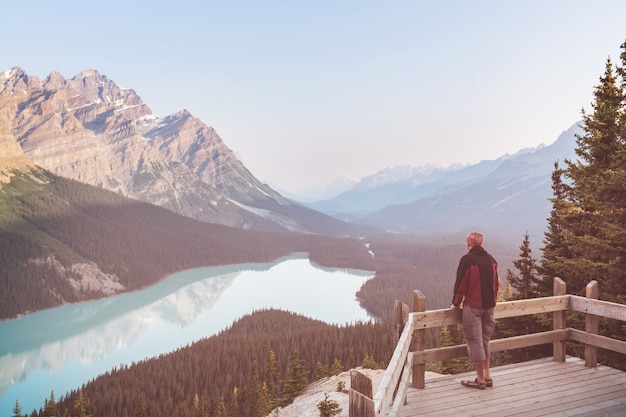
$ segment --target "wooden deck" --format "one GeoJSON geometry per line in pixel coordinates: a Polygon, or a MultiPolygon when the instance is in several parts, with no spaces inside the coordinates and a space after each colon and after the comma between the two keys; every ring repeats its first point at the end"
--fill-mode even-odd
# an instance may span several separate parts
{"type": "Polygon", "coordinates": [[[474,373],[443,376],[432,378],[427,377],[424,389],[409,388],[405,405],[401,409],[399,415],[404,417],[413,416],[522,416],[626,416],[626,372],[603,366],[592,368],[585,367],[583,359],[568,357],[566,362],[556,362],[549,358],[494,368],[491,370],[494,386],[483,391],[462,386],[460,380],[476,377],[474,373]]]}
{"type": "Polygon", "coordinates": [[[532,346],[552,344],[553,357],[541,360],[506,366],[493,369],[494,387],[482,391],[461,386],[460,381],[464,378],[474,378],[474,373],[426,378],[425,368],[428,363],[467,356],[466,345],[425,348],[425,331],[451,325],[459,325],[462,321],[460,309],[426,310],[426,299],[420,291],[414,290],[412,313],[407,305],[399,301],[394,304],[397,344],[380,384],[374,394],[371,379],[355,370],[351,370],[351,384],[349,392],[349,417],[385,417],[433,415],[512,416],[626,416],[626,372],[598,365],[598,348],[626,355],[626,341],[598,334],[598,320],[604,318],[626,322],[626,305],[598,300],[597,281],[592,281],[586,286],[585,297],[566,293],[566,283],[559,278],[554,278],[554,296],[501,302],[495,306],[495,319],[540,314],[553,314],[553,330],[499,339],[490,341],[491,352],[507,351],[532,346]],[[567,327],[567,312],[582,313],[585,318],[585,330],[567,327]],[[584,345],[584,359],[566,357],[567,342],[584,345]]]}

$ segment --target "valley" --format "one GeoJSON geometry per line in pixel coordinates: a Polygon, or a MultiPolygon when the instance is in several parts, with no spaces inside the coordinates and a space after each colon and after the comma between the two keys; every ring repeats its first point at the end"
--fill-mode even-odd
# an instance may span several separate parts
{"type": "MultiPolygon", "coordinates": [[[[98,412],[113,416],[147,406],[155,416],[165,409],[184,416],[196,399],[179,391],[199,392],[205,408],[215,410],[221,398],[237,402],[236,387],[242,388],[239,399],[249,407],[259,400],[247,374],[256,372],[258,378],[271,378],[284,389],[288,386],[290,361],[298,351],[308,375],[330,369],[336,360],[349,368],[367,362],[384,367],[393,348],[391,321],[395,299],[410,304],[411,291],[418,289],[427,297],[431,310],[448,306],[459,257],[464,253],[463,237],[468,230],[477,228],[486,233],[486,246],[499,262],[503,277],[517,255],[524,227],[540,234],[547,185],[541,178],[573,137],[570,131],[556,146],[524,152],[460,170],[405,180],[359,191],[362,184],[330,201],[307,205],[289,200],[256,179],[232,153],[214,130],[185,110],[159,119],[132,90],[122,88],[95,70],[84,71],[69,80],[54,72],[43,81],[16,67],[0,75],[0,162],[1,185],[0,202],[0,319],[9,320],[39,311],[96,300],[107,303],[115,297],[158,288],[164,278],[179,271],[242,264],[270,263],[296,253],[304,253],[320,268],[371,271],[372,277],[354,291],[360,307],[373,323],[317,324],[297,315],[257,311],[242,320],[247,330],[234,336],[230,328],[208,338],[200,336],[187,347],[108,372],[83,387],[88,398],[99,398],[98,412]],[[168,404],[160,404],[154,387],[145,392],[137,384],[138,375],[147,380],[161,379],[165,369],[188,369],[203,369],[203,377],[223,383],[207,387],[174,372],[168,383],[168,404]],[[210,364],[195,365],[198,345],[222,346],[205,357],[210,364]],[[280,355],[275,378],[264,362],[270,351],[280,355]],[[472,201],[467,195],[487,186],[501,191],[472,201]],[[108,386],[128,386],[123,399],[108,397],[108,386]],[[238,359],[236,365],[225,357],[230,355],[238,359]],[[285,323],[278,330],[271,321],[285,323]],[[296,331],[294,323],[302,323],[304,328],[296,331]]],[[[68,405],[83,393],[75,391],[69,396],[56,399],[68,405]]],[[[281,392],[275,387],[272,401],[287,401],[281,392]]],[[[319,295],[319,304],[331,298],[319,295]]],[[[97,349],[104,342],[93,339],[97,349]]]]}

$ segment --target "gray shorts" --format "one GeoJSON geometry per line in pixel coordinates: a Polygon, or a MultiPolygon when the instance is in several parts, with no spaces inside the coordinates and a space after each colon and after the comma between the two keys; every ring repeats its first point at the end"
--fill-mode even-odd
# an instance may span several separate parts
{"type": "Polygon", "coordinates": [[[464,307],[462,313],[462,319],[463,329],[466,341],[469,360],[478,361],[488,359],[490,354],[489,341],[493,335],[495,326],[494,315],[494,308],[484,310],[470,307],[464,307]]]}

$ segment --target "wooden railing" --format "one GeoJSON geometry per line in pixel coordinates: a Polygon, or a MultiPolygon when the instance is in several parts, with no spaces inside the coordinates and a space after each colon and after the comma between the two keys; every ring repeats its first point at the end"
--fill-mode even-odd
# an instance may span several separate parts
{"type": "MultiPolygon", "coordinates": [[[[395,306],[397,335],[398,342],[385,374],[374,396],[372,390],[372,380],[356,370],[351,370],[351,388],[349,394],[349,417],[369,417],[396,416],[405,401],[409,383],[416,388],[425,388],[425,363],[467,356],[466,345],[461,345],[430,349],[425,349],[425,335],[426,329],[461,323],[461,309],[426,310],[426,300],[420,291],[414,291],[412,313],[406,304],[397,301],[395,306]]],[[[554,295],[550,297],[503,302],[498,303],[495,308],[495,319],[545,313],[553,313],[553,330],[537,333],[494,340],[490,342],[491,351],[495,352],[552,343],[554,360],[564,362],[566,357],[565,349],[567,340],[585,344],[585,364],[588,368],[597,366],[597,349],[600,348],[626,354],[626,342],[598,335],[598,316],[626,321],[626,305],[598,300],[598,288],[596,280],[586,286],[586,297],[567,295],[565,283],[559,278],[554,279],[554,295]],[[585,331],[566,327],[566,314],[569,310],[585,314],[585,331]]]]}

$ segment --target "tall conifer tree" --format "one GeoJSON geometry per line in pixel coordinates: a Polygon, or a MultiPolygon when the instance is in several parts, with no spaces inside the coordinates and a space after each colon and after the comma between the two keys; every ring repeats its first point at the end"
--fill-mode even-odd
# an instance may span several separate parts
{"type": "Polygon", "coordinates": [[[532,257],[531,252],[529,235],[526,231],[522,244],[519,248],[520,249],[519,258],[513,260],[513,264],[519,272],[519,276],[507,269],[507,282],[517,291],[518,295],[521,299],[527,299],[536,296],[539,280],[536,275],[536,260],[532,257]]]}
{"type": "Polygon", "coordinates": [[[22,411],[18,399],[16,399],[15,405],[12,410],[13,414],[13,416],[11,417],[23,417],[22,411]]]}
{"type": "Polygon", "coordinates": [[[264,380],[267,385],[268,396],[269,406],[272,408],[276,406],[278,395],[278,371],[276,359],[274,351],[269,351],[266,361],[265,372],[265,376],[264,380]]]}
{"type": "Polygon", "coordinates": [[[247,415],[251,417],[261,417],[266,415],[269,411],[268,406],[264,400],[263,396],[262,383],[260,380],[256,361],[253,361],[251,371],[247,392],[246,403],[247,415]]]}
{"type": "Polygon", "coordinates": [[[240,417],[239,409],[238,396],[238,388],[234,387],[232,392],[230,401],[228,409],[228,416],[231,417],[240,417]]]}
{"type": "Polygon", "coordinates": [[[625,140],[626,126],[624,89],[625,85],[626,42],[622,46],[622,66],[615,68],[609,58],[606,63],[605,71],[594,91],[593,111],[588,114],[583,110],[583,134],[577,136],[576,160],[566,160],[566,167],[562,170],[556,169],[553,178],[553,208],[545,241],[546,245],[542,261],[542,271],[550,281],[555,275],[560,277],[567,283],[569,292],[581,292],[590,280],[599,280],[601,291],[626,293],[626,148],[625,140]]]}
{"type": "Polygon", "coordinates": [[[544,240],[544,246],[542,249],[542,262],[537,266],[538,272],[544,277],[539,284],[539,291],[542,296],[549,296],[553,295],[553,281],[554,277],[568,276],[572,275],[565,270],[564,265],[568,259],[572,258],[566,245],[564,236],[565,232],[564,220],[565,214],[571,204],[566,201],[566,197],[569,186],[563,182],[564,170],[559,165],[558,161],[554,163],[554,169],[552,175],[552,184],[553,196],[550,201],[552,202],[552,207],[544,240]]]}
{"type": "Polygon", "coordinates": [[[284,406],[290,404],[300,393],[306,386],[308,382],[308,374],[303,365],[304,361],[300,359],[299,352],[295,351],[290,357],[286,378],[283,384],[283,391],[281,401],[281,405],[284,406]]]}

